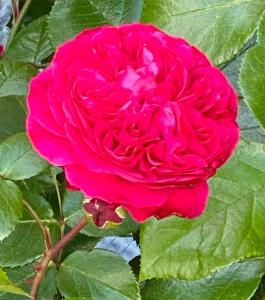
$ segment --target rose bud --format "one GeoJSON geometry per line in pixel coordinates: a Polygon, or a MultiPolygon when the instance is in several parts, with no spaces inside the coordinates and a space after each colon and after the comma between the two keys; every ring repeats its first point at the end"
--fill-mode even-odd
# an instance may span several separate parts
{"type": "Polygon", "coordinates": [[[27,120],[27,132],[36,151],[54,165],[63,167],[68,183],[80,190],[89,198],[96,198],[111,204],[124,207],[136,221],[141,222],[151,216],[162,218],[173,214],[189,218],[197,217],[203,213],[209,195],[207,180],[216,173],[217,168],[223,165],[232,154],[238,141],[239,131],[236,121],[238,104],[235,92],[221,71],[212,65],[205,54],[179,37],[170,36],[151,25],[137,24],[116,26],[107,26],[84,30],[74,38],[62,44],[57,50],[49,67],[38,74],[31,82],[27,101],[29,112],[27,120]]]}
{"type": "Polygon", "coordinates": [[[83,207],[84,209],[85,215],[89,221],[93,223],[97,226],[103,228],[111,228],[116,227],[116,226],[121,224],[124,219],[126,215],[126,214],[125,210],[120,206],[115,205],[117,204],[110,204],[106,202],[96,198],[92,198],[94,199],[85,199],[83,203],[83,207]]]}

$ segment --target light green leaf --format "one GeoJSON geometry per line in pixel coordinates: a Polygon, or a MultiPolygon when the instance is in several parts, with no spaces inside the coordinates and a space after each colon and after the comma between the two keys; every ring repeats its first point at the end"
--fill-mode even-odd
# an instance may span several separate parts
{"type": "Polygon", "coordinates": [[[198,46],[205,51],[212,61],[218,65],[230,59],[239,51],[252,35],[256,28],[265,6],[264,0],[210,0],[206,1],[202,0],[191,1],[175,0],[145,0],[142,21],[155,24],[171,34],[177,35],[186,38],[189,42],[198,46]]]}
{"type": "Polygon", "coordinates": [[[116,25],[122,23],[130,23],[139,20],[142,10],[143,0],[111,0],[107,1],[103,0],[57,0],[51,12],[48,23],[50,39],[55,48],[61,43],[73,37],[83,29],[99,26],[105,24],[109,24],[116,25]]]}
{"type": "Polygon", "coordinates": [[[142,253],[140,278],[144,280],[154,278],[196,279],[205,276],[221,267],[246,257],[261,256],[265,255],[265,235],[264,226],[265,204],[264,198],[265,190],[265,144],[241,142],[235,154],[229,162],[222,168],[218,172],[211,181],[211,197],[204,215],[194,220],[182,219],[174,216],[158,221],[152,218],[141,227],[141,249],[142,253]]]}
{"type": "Polygon", "coordinates": [[[128,264],[119,256],[113,253],[101,250],[95,250],[91,252],[81,251],[76,251],[65,259],[61,265],[58,273],[58,277],[57,281],[60,292],[66,297],[76,297],[88,300],[138,300],[140,299],[138,286],[133,274],[128,264]]]}
{"type": "Polygon", "coordinates": [[[22,201],[22,194],[16,184],[10,181],[0,179],[0,241],[7,237],[14,229],[16,224],[17,224],[22,215],[22,210],[23,206],[22,201]]]}
{"type": "Polygon", "coordinates": [[[253,48],[248,51],[245,57],[241,66],[240,77],[240,86],[244,97],[246,102],[256,117],[263,127],[265,127],[265,101],[264,97],[265,93],[265,45],[259,44],[253,48]]]}
{"type": "Polygon", "coordinates": [[[15,286],[9,279],[4,271],[0,269],[0,292],[6,292],[19,295],[27,295],[27,293],[21,289],[15,286]]]}
{"type": "Polygon", "coordinates": [[[189,300],[193,299],[200,300],[215,300],[219,299],[230,300],[247,300],[251,298],[258,286],[262,276],[265,272],[265,259],[251,259],[236,263],[219,270],[218,272],[209,277],[194,281],[174,280],[154,280],[147,282],[142,293],[143,300],[159,300],[163,299],[170,300],[189,300]]]}
{"type": "Polygon", "coordinates": [[[264,12],[260,20],[258,33],[258,42],[262,44],[265,44],[265,12],[264,12]]]}
{"type": "Polygon", "coordinates": [[[27,94],[29,81],[35,74],[36,76],[37,71],[35,67],[29,64],[21,62],[12,62],[4,61],[0,63],[0,97],[3,97],[11,95],[19,96],[23,96],[27,94]]]}
{"type": "Polygon", "coordinates": [[[48,17],[44,16],[34,21],[25,27],[17,34],[12,42],[9,46],[4,59],[22,61],[31,63],[35,64],[39,64],[53,52],[52,48],[51,48],[47,33],[47,18],[48,17]]]}
{"type": "Polygon", "coordinates": [[[39,156],[33,149],[25,133],[19,133],[12,136],[3,141],[0,145],[0,176],[7,179],[16,180],[21,180],[29,178],[37,175],[42,172],[48,167],[48,163],[39,156]]]}
{"type": "MultiPolygon", "coordinates": [[[[76,225],[84,215],[83,208],[83,203],[84,197],[82,193],[78,192],[72,192],[66,191],[64,199],[64,210],[65,222],[68,226],[72,227],[76,225]]],[[[125,219],[122,224],[112,229],[99,228],[93,224],[88,224],[81,232],[86,235],[91,237],[118,236],[123,236],[138,230],[138,224],[128,215],[125,219]]]]}
{"type": "Polygon", "coordinates": [[[0,142],[6,138],[12,135],[25,130],[25,123],[26,113],[25,102],[23,98],[24,97],[14,96],[11,96],[7,97],[0,97],[0,142]]]}

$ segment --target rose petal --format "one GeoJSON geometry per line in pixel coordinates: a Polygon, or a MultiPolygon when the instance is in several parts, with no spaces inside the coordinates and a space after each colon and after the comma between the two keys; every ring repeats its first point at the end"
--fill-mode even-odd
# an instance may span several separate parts
{"type": "Polygon", "coordinates": [[[70,184],[80,188],[89,197],[99,198],[109,203],[128,204],[132,204],[136,207],[155,206],[161,205],[169,196],[172,191],[171,188],[156,189],[150,188],[146,185],[127,181],[118,176],[91,172],[88,169],[81,165],[69,165],[65,167],[66,177],[70,184]]]}

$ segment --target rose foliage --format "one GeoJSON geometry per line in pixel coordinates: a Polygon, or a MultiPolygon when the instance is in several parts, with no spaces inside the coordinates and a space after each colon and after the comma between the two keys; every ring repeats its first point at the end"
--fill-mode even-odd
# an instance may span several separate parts
{"type": "Polygon", "coordinates": [[[128,1],[116,0],[54,0],[16,1],[2,0],[0,6],[0,300],[48,299],[129,300],[217,300],[221,297],[227,300],[262,300],[264,296],[265,250],[265,135],[263,130],[265,122],[265,4],[263,0],[247,1],[169,1],[147,0],[128,1]],[[47,255],[57,249],[45,268],[40,263],[43,256],[47,255]],[[36,279],[40,284],[36,297],[36,279]]]}

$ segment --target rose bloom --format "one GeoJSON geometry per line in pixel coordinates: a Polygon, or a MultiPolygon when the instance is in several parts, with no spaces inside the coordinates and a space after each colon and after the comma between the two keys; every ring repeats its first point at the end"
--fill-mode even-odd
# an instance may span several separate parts
{"type": "Polygon", "coordinates": [[[212,65],[204,54],[181,38],[170,36],[153,26],[141,24],[132,24],[114,27],[108,26],[85,30],[59,47],[49,67],[32,79],[28,97],[29,114],[27,120],[27,131],[32,144],[39,154],[52,164],[63,167],[69,184],[80,190],[89,198],[95,198],[126,208],[134,219],[140,222],[151,216],[162,218],[172,214],[189,218],[197,217],[204,211],[208,196],[208,188],[207,179],[216,173],[216,169],[223,165],[232,153],[238,141],[239,131],[236,121],[238,104],[236,94],[222,73],[212,65]]]}

